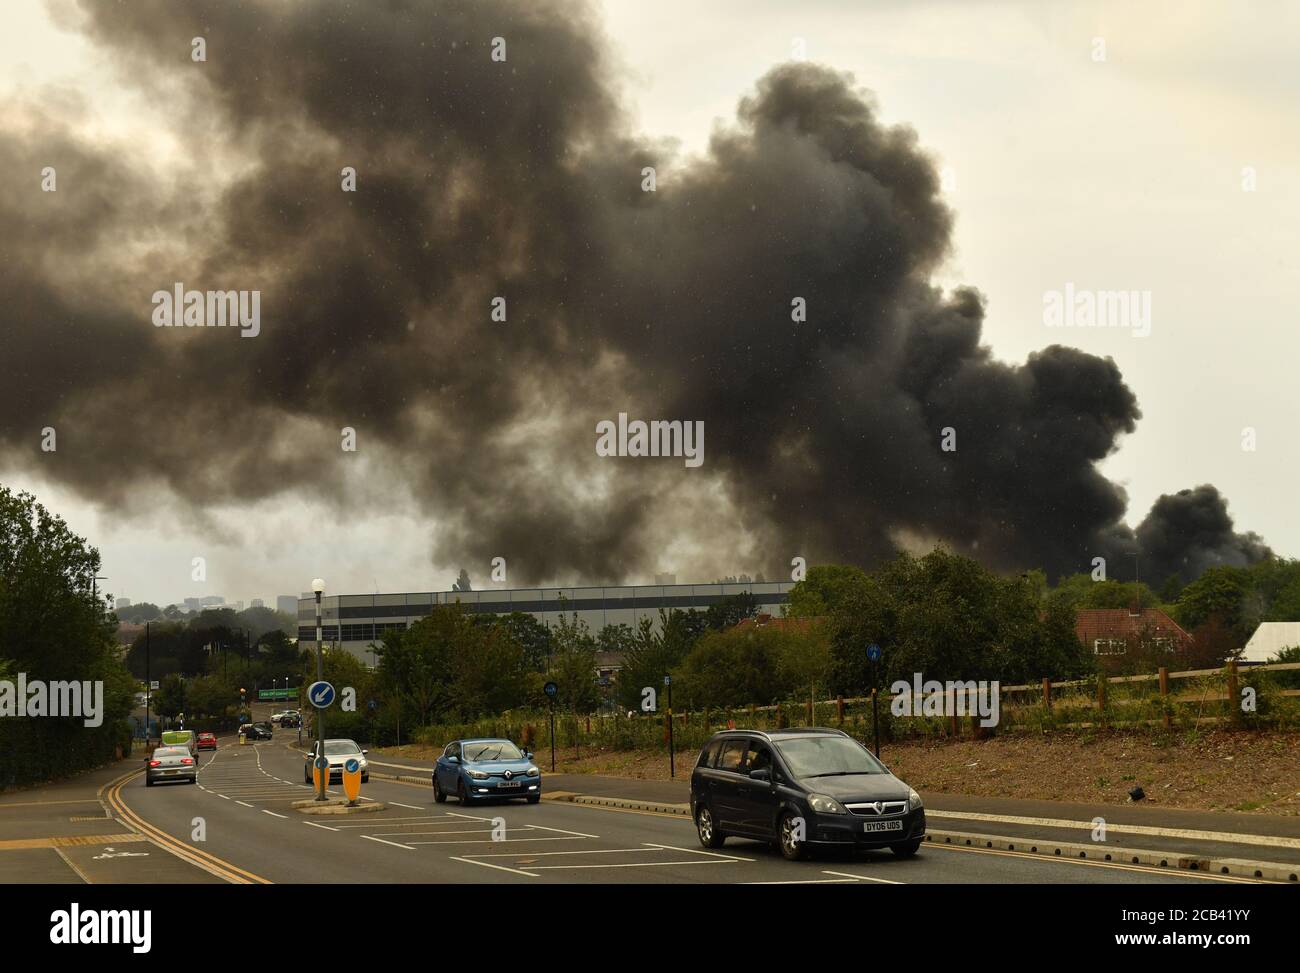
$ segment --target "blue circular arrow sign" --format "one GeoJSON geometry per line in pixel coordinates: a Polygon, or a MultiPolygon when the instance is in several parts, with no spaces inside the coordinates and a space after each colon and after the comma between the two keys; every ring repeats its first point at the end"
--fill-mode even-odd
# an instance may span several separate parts
{"type": "Polygon", "coordinates": [[[547,696],[552,698],[556,696],[558,691],[558,686],[553,682],[547,682],[544,686],[544,691],[547,696]]]}
{"type": "Polygon", "coordinates": [[[308,697],[313,706],[319,709],[328,708],[333,702],[335,698],[335,689],[328,681],[318,681],[311,684],[308,688],[308,697]]]}
{"type": "Polygon", "coordinates": [[[359,769],[359,761],[355,758],[349,758],[345,763],[344,767],[347,773],[356,773],[359,769]]]}
{"type": "Polygon", "coordinates": [[[873,662],[878,662],[882,654],[879,644],[873,643],[868,646],[867,651],[868,658],[873,662]]]}

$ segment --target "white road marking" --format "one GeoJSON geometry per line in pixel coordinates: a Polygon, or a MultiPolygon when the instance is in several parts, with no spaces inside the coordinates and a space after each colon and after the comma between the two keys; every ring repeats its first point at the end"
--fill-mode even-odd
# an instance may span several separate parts
{"type": "Polygon", "coordinates": [[[525,827],[558,832],[559,833],[574,835],[587,838],[598,839],[600,836],[570,831],[571,830],[553,828],[531,824],[525,827]]]}
{"type": "Polygon", "coordinates": [[[368,835],[360,835],[362,838],[386,844],[406,850],[415,850],[413,847],[406,845],[388,841],[382,838],[368,835]]]}
{"type": "Polygon", "coordinates": [[[423,808],[398,802],[389,801],[389,803],[394,806],[402,807],[402,808],[418,810],[423,810],[423,808]]]}
{"type": "MultiPolygon", "coordinates": [[[[530,852],[528,854],[534,857],[586,855],[622,853],[647,853],[653,849],[641,848],[624,848],[551,852],[544,853],[530,852]]],[[[473,856],[477,858],[498,857],[517,857],[519,853],[512,852],[510,853],[486,853],[473,856]]]]}
{"type": "Polygon", "coordinates": [[[304,824],[326,830],[335,831],[339,829],[330,827],[313,822],[303,822],[304,824]]]}
{"type": "Polygon", "coordinates": [[[249,808],[253,808],[255,806],[246,802],[237,800],[236,803],[249,808]]]}
{"type": "Polygon", "coordinates": [[[410,842],[417,845],[448,845],[453,844],[476,843],[499,845],[507,843],[547,841],[574,840],[582,840],[576,837],[562,836],[560,837],[526,838],[508,839],[475,839],[429,842],[431,841],[410,842]]]}
{"type": "Polygon", "coordinates": [[[895,881],[867,876],[857,875],[827,870],[823,870],[823,874],[838,876],[855,879],[861,881],[874,882],[884,884],[902,885],[907,883],[899,881],[895,881]]]}
{"type": "Polygon", "coordinates": [[[477,865],[484,867],[505,871],[530,877],[541,877],[534,873],[486,862],[476,861],[472,859],[449,856],[451,860],[477,865]]]}
{"type": "Polygon", "coordinates": [[[621,863],[611,864],[591,864],[540,866],[529,866],[539,869],[558,870],[609,868],[635,868],[680,865],[699,865],[737,863],[739,859],[726,859],[706,860],[694,859],[692,860],[656,862],[621,863]]]}
{"type": "Polygon", "coordinates": [[[739,856],[722,854],[695,849],[685,848],[674,846],[670,846],[654,843],[645,842],[644,844],[650,847],[667,850],[673,850],[685,853],[689,853],[707,856],[729,860],[752,862],[757,860],[739,856]]]}
{"type": "Polygon", "coordinates": [[[287,819],[287,816],[269,810],[263,809],[262,812],[275,817],[283,819],[287,819]]]}

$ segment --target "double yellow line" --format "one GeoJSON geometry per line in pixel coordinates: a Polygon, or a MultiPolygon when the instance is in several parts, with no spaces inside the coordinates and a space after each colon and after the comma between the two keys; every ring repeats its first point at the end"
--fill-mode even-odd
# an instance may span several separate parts
{"type": "Polygon", "coordinates": [[[244,870],[209,853],[185,843],[147,822],[126,805],[121,795],[121,790],[126,784],[140,776],[145,771],[137,770],[111,782],[101,789],[99,794],[117,818],[156,844],[180,858],[197,867],[232,884],[272,884],[270,880],[244,870]]]}

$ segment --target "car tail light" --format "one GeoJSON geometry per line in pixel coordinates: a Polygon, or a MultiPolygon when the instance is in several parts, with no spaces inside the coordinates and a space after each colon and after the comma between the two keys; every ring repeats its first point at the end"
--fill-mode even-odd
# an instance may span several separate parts
{"type": "Polygon", "coordinates": [[[189,757],[184,757],[186,758],[182,758],[182,764],[188,765],[193,763],[193,759],[189,757]]]}
{"type": "Polygon", "coordinates": [[[157,767],[161,765],[161,761],[156,759],[150,760],[149,765],[151,767],[157,767]]]}

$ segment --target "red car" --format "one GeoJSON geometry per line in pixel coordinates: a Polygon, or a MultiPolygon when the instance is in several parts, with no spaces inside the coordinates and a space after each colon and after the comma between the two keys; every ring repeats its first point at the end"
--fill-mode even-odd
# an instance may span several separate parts
{"type": "Polygon", "coordinates": [[[197,750],[206,750],[204,749],[216,750],[218,747],[216,735],[211,732],[200,732],[197,738],[197,750]]]}

